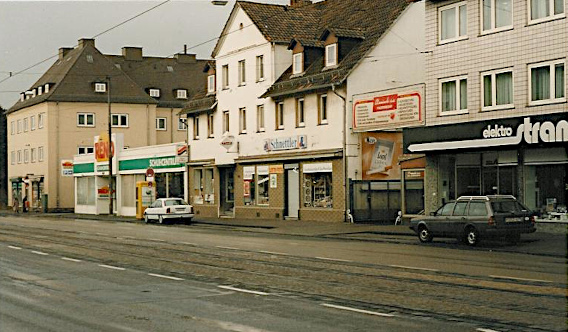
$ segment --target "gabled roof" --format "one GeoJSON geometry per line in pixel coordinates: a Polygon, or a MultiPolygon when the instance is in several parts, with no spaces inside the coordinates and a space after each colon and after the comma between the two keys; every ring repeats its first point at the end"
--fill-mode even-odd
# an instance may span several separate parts
{"type": "Polygon", "coordinates": [[[180,114],[191,115],[214,110],[217,101],[216,99],[216,95],[208,95],[204,90],[194,96],[190,101],[186,102],[183,108],[179,113],[180,114]]]}
{"type": "MultiPolygon", "coordinates": [[[[339,38],[348,38],[357,42],[353,47],[340,61],[336,67],[330,68],[324,68],[323,61],[323,51],[321,58],[313,61],[300,78],[293,76],[291,66],[260,98],[283,96],[326,88],[343,83],[349,74],[355,67],[376,44],[381,37],[399,16],[412,0],[327,0],[316,4],[321,5],[321,17],[316,26],[308,29],[310,31],[318,31],[310,37],[317,42],[328,33],[333,32],[339,38]]],[[[305,7],[300,7],[300,12],[305,7]]]]}
{"type": "Polygon", "coordinates": [[[151,98],[128,76],[114,65],[106,56],[101,53],[89,42],[81,45],[66,53],[63,59],[58,59],[31,88],[32,89],[43,86],[47,83],[53,85],[48,92],[26,100],[17,102],[5,113],[10,113],[45,101],[76,102],[87,102],[106,103],[108,99],[107,93],[98,93],[94,91],[94,83],[105,83],[107,77],[111,77],[111,102],[117,103],[152,104],[157,103],[151,98]]]}
{"type": "Polygon", "coordinates": [[[214,59],[224,40],[225,35],[229,33],[228,28],[239,8],[246,13],[268,42],[288,44],[294,36],[302,40],[314,39],[316,31],[311,29],[316,26],[321,14],[322,4],[318,3],[295,8],[284,5],[278,5],[259,3],[237,0],[217,42],[212,52],[212,56],[214,59]]]}

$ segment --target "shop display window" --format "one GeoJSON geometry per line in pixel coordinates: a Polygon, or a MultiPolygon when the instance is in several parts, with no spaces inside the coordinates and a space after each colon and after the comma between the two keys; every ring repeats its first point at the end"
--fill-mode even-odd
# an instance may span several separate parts
{"type": "Polygon", "coordinates": [[[555,220],[568,220],[568,213],[567,209],[568,199],[568,164],[561,164],[559,165],[533,165],[525,167],[525,203],[530,209],[540,213],[541,218],[555,220]]]}
{"type": "Polygon", "coordinates": [[[193,204],[215,204],[214,195],[214,177],[212,168],[202,168],[200,169],[194,169],[194,176],[193,187],[192,200],[193,204]]]}
{"type": "Polygon", "coordinates": [[[257,201],[258,205],[269,205],[269,179],[270,179],[268,170],[268,166],[259,166],[257,169],[258,174],[257,189],[258,187],[257,194],[258,192],[257,201]]]}
{"type": "Polygon", "coordinates": [[[312,173],[304,174],[304,206],[308,207],[329,208],[333,208],[332,191],[332,173],[326,172],[324,173],[312,173]]]}
{"type": "Polygon", "coordinates": [[[95,205],[95,192],[96,194],[95,185],[95,178],[91,176],[92,177],[77,177],[77,205],[95,205]]]}
{"type": "Polygon", "coordinates": [[[135,174],[133,175],[122,175],[121,180],[120,192],[122,199],[122,206],[127,207],[136,207],[136,183],[139,181],[145,181],[145,174],[135,174]]]}
{"type": "Polygon", "coordinates": [[[248,166],[243,168],[243,187],[244,205],[250,206],[251,205],[256,205],[256,185],[255,166],[248,166]]]}

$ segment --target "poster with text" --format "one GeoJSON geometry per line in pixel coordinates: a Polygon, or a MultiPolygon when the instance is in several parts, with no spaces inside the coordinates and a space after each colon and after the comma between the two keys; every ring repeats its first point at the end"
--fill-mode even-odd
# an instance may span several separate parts
{"type": "Polygon", "coordinates": [[[401,176],[400,166],[398,160],[402,153],[402,133],[380,133],[369,132],[361,134],[362,160],[362,180],[400,180],[401,176]]]}

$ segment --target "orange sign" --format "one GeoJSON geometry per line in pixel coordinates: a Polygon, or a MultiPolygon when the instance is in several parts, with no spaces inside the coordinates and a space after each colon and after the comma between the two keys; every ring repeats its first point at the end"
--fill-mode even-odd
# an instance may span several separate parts
{"type": "Polygon", "coordinates": [[[101,162],[108,161],[109,159],[109,154],[115,155],[114,146],[114,142],[111,143],[109,149],[109,142],[108,135],[104,134],[101,134],[97,142],[95,142],[95,154],[96,160],[97,162],[101,162]]]}
{"type": "Polygon", "coordinates": [[[269,166],[269,173],[272,174],[283,174],[284,172],[284,170],[283,165],[273,165],[269,166]]]}
{"type": "Polygon", "coordinates": [[[362,176],[363,180],[401,180],[401,170],[398,162],[402,152],[402,133],[384,133],[367,132],[361,134],[362,158],[362,176]]]}

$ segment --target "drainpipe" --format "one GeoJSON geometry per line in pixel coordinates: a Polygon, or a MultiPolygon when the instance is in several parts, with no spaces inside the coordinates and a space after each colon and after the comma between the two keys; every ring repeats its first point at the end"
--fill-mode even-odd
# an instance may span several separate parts
{"type": "Polygon", "coordinates": [[[343,157],[344,181],[344,194],[345,198],[344,215],[344,222],[353,222],[353,220],[349,210],[349,197],[348,172],[347,149],[347,128],[346,105],[346,98],[336,92],[336,85],[332,85],[332,92],[342,100],[343,104],[342,110],[343,116],[343,136],[342,141],[343,157]]]}

